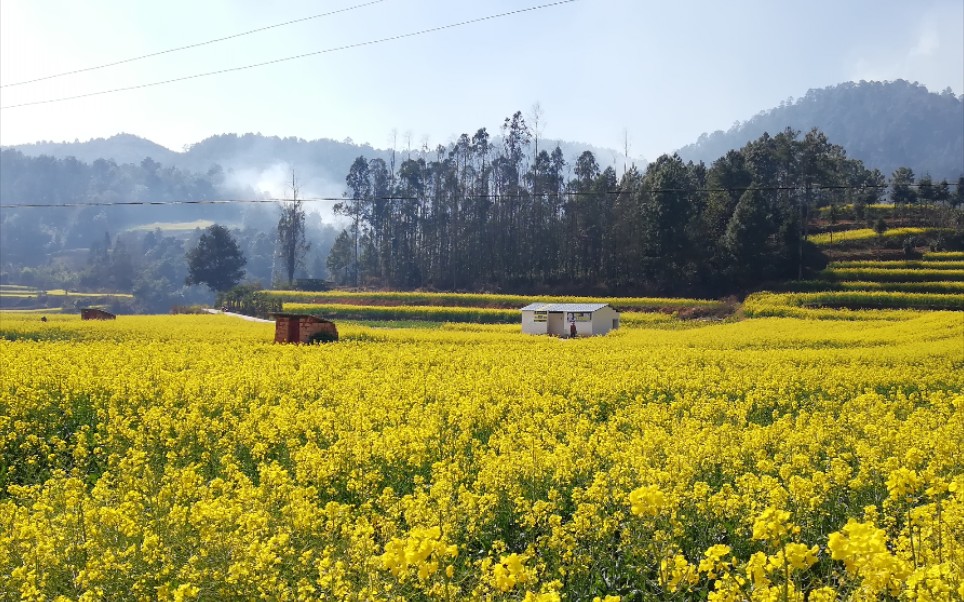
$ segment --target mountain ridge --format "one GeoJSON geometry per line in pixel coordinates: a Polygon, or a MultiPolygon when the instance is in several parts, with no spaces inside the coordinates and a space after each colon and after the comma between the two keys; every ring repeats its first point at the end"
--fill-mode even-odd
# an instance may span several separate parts
{"type": "MultiPolygon", "coordinates": [[[[764,111],[726,130],[702,134],[695,142],[675,150],[686,161],[710,163],[768,131],[772,136],[789,127],[804,132],[817,127],[851,156],[889,176],[898,167],[910,167],[918,175],[929,173],[934,179],[955,179],[964,172],[964,96],[955,96],[949,89],[937,94],[919,84],[900,80],[885,82],[849,82],[810,90],[801,98],[764,111]]],[[[390,161],[392,150],[326,138],[308,140],[295,136],[283,137],[253,133],[212,135],[177,152],[134,134],[122,134],[80,142],[42,142],[7,146],[30,156],[48,155],[58,158],[72,156],[86,163],[108,158],[119,164],[140,163],[146,156],[163,165],[204,174],[218,165],[230,176],[254,182],[259,180],[284,181],[279,173],[292,169],[310,180],[309,189],[338,196],[351,163],[360,155],[390,161]]],[[[571,166],[582,151],[591,150],[601,165],[619,168],[634,162],[642,170],[646,160],[627,158],[617,151],[584,143],[545,139],[545,148],[559,144],[571,166]]],[[[397,164],[407,155],[424,156],[434,149],[395,150],[397,164]]]]}
{"type": "Polygon", "coordinates": [[[849,156],[859,159],[869,167],[878,169],[889,177],[897,167],[910,167],[918,176],[928,172],[935,179],[955,179],[964,173],[964,95],[955,96],[949,88],[940,93],[929,92],[925,86],[903,80],[846,82],[832,86],[811,89],[801,98],[761,112],[747,120],[736,124],[728,130],[702,134],[696,142],[679,148],[676,152],[685,160],[710,162],[767,132],[774,135],[788,127],[804,132],[817,128],[836,144],[845,148],[849,156]]]}
{"type": "MultiPolygon", "coordinates": [[[[338,198],[343,195],[346,175],[355,159],[362,155],[368,160],[379,158],[390,164],[392,149],[376,149],[367,143],[357,144],[348,140],[340,141],[324,138],[309,140],[292,136],[287,137],[269,136],[258,133],[227,133],[210,136],[177,152],[132,134],[120,134],[107,138],[93,139],[87,142],[60,143],[44,142],[6,147],[20,152],[29,157],[48,155],[58,159],[72,157],[89,165],[100,159],[111,160],[120,165],[129,164],[140,165],[147,157],[163,166],[194,173],[212,175],[223,184],[223,189],[234,194],[247,190],[270,196],[284,196],[294,171],[302,197],[338,198]]],[[[569,164],[574,165],[577,157],[585,150],[592,150],[601,166],[613,165],[619,171],[634,162],[641,170],[647,165],[643,159],[624,161],[615,151],[586,144],[551,140],[540,140],[540,148],[560,145],[569,164]]],[[[396,168],[409,156],[434,158],[434,149],[402,150],[395,149],[396,168]]],[[[499,137],[493,136],[492,143],[499,144],[499,137]]]]}

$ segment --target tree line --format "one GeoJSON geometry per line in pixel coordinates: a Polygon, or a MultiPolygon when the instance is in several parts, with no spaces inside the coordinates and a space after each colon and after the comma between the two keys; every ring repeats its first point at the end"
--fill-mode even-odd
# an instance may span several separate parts
{"type": "MultiPolygon", "coordinates": [[[[557,144],[547,148],[519,112],[506,119],[497,138],[481,128],[431,152],[356,158],[347,173],[344,200],[335,207],[348,225],[341,232],[305,213],[293,173],[290,203],[245,206],[197,205],[184,215],[180,205],[158,207],[164,218],[206,218],[234,224],[228,235],[237,242],[247,282],[266,286],[291,285],[296,278],[327,278],[341,285],[403,289],[583,292],[587,293],[717,295],[748,289],[766,281],[798,276],[820,266],[821,256],[806,240],[814,210],[829,206],[830,223],[839,214],[862,216],[866,205],[889,199],[900,208],[919,204],[951,208],[963,205],[964,177],[954,185],[899,167],[890,178],[852,158],[817,129],[804,133],[789,129],[757,139],[707,165],[667,154],[642,169],[602,168],[592,152],[583,152],[570,162],[557,144]]],[[[127,223],[143,223],[143,207],[90,204],[123,200],[217,200],[224,176],[216,166],[203,176],[166,168],[149,159],[125,166],[101,159],[90,166],[71,159],[29,158],[12,149],[0,152],[0,196],[5,202],[80,203],[79,207],[44,210],[5,208],[0,218],[0,279],[37,286],[133,292],[144,309],[158,310],[171,301],[197,298],[191,285],[204,281],[190,277],[190,254],[205,233],[199,230],[183,235],[124,228],[127,223]]]]}
{"type": "MultiPolygon", "coordinates": [[[[707,165],[684,161],[677,155],[664,155],[641,171],[633,167],[618,175],[613,168],[601,168],[592,152],[584,152],[569,166],[559,148],[543,150],[520,112],[503,123],[500,143],[495,145],[485,128],[463,135],[450,147],[437,146],[433,158],[408,158],[396,166],[392,160],[357,158],[346,177],[346,199],[335,208],[349,223],[336,240],[327,261],[330,275],[340,284],[394,288],[432,288],[450,290],[525,290],[534,286],[552,289],[672,294],[720,294],[772,280],[799,276],[820,264],[820,254],[805,240],[812,211],[823,206],[847,204],[859,207],[885,200],[889,181],[879,170],[868,169],[816,129],[803,134],[791,129],[761,137],[707,165]]],[[[961,203],[961,182],[953,194],[947,182],[914,181],[913,173],[904,167],[894,174],[894,201],[906,204],[921,199],[944,204],[961,203]]]]}

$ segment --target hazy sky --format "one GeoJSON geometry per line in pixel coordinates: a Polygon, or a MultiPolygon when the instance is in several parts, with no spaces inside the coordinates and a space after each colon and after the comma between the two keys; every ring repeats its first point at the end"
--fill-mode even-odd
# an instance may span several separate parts
{"type": "MultiPolygon", "coordinates": [[[[652,2],[645,0],[577,0],[570,3],[404,39],[339,50],[277,64],[89,98],[0,110],[0,144],[87,139],[128,131],[176,150],[215,134],[257,132],[267,135],[345,139],[387,147],[394,129],[402,149],[409,131],[413,145],[448,143],[461,133],[487,127],[494,135],[505,116],[541,104],[544,136],[621,149],[627,131],[632,155],[650,159],[694,141],[701,133],[722,129],[813,88],[855,80],[917,80],[933,91],[964,92],[964,3],[960,0],[819,0],[788,2],[757,0],[652,2]]],[[[112,62],[362,4],[371,0],[218,0],[147,2],[120,0],[3,0],[0,6],[0,103],[2,107],[166,80],[392,37],[546,3],[552,0],[383,0],[360,8],[191,49],[26,85],[10,86],[21,81],[112,62]]]]}

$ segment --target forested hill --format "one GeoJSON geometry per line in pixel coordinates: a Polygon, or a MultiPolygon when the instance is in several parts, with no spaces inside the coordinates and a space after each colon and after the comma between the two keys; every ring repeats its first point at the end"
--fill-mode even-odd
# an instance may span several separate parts
{"type": "Polygon", "coordinates": [[[340,196],[343,179],[354,159],[360,155],[388,160],[390,152],[377,150],[366,144],[356,144],[349,140],[341,142],[325,139],[309,141],[293,137],[283,138],[250,133],[216,135],[176,151],[171,150],[146,139],[130,134],[123,134],[81,142],[42,142],[9,147],[29,157],[48,156],[58,159],[73,157],[84,163],[92,163],[100,158],[121,165],[139,165],[146,157],[167,167],[195,173],[206,173],[218,165],[229,176],[234,175],[237,180],[228,182],[235,188],[255,187],[259,184],[281,189],[291,167],[298,172],[300,181],[307,182],[313,193],[333,194],[340,196]]]}
{"type": "MultiPolygon", "coordinates": [[[[249,133],[240,135],[231,133],[212,136],[177,152],[131,134],[123,134],[81,142],[42,142],[9,147],[28,157],[48,156],[60,159],[74,157],[83,163],[92,163],[98,159],[112,161],[120,165],[133,164],[138,165],[147,157],[164,166],[200,174],[207,173],[216,165],[226,175],[226,185],[236,189],[283,190],[285,181],[290,180],[290,169],[295,169],[305,196],[340,196],[344,191],[344,178],[356,157],[363,156],[369,160],[379,158],[390,164],[392,151],[354,142],[349,139],[338,141],[327,139],[307,140],[295,137],[280,137],[249,133]]],[[[627,160],[618,152],[586,144],[553,140],[542,140],[539,147],[552,148],[559,145],[567,161],[573,162],[583,151],[590,150],[604,167],[611,166],[622,173],[625,164],[634,164],[639,168],[645,167],[645,160],[640,158],[627,160]]],[[[426,152],[421,142],[411,140],[411,149],[400,135],[396,145],[396,165],[410,158],[423,158],[430,160],[438,155],[437,147],[430,145],[426,152]]],[[[501,144],[497,135],[491,142],[501,144]]]]}
{"type": "Polygon", "coordinates": [[[686,160],[710,162],[724,155],[728,150],[737,149],[766,132],[773,135],[788,127],[805,132],[816,127],[846,150],[849,156],[861,160],[868,168],[876,168],[889,176],[897,167],[906,166],[921,175],[928,173],[935,179],[956,179],[964,169],[964,96],[957,97],[949,90],[939,93],[929,92],[924,86],[902,80],[890,82],[851,82],[808,91],[803,98],[781,104],[729,129],[702,135],[697,142],[679,149],[678,153],[686,160]]]}
{"type": "Polygon", "coordinates": [[[99,138],[86,141],[62,142],[42,141],[31,144],[18,145],[9,147],[18,150],[27,156],[34,157],[43,155],[63,159],[71,156],[81,162],[90,164],[99,159],[111,160],[120,165],[129,164],[138,164],[147,157],[161,164],[168,166],[173,164],[177,153],[151,141],[131,134],[122,133],[106,138],[99,138]]]}

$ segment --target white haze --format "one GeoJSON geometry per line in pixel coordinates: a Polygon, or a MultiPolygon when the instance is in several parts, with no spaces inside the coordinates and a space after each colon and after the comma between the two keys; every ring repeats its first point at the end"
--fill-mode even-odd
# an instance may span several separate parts
{"type": "Polygon", "coordinates": [[[337,226],[344,226],[344,218],[333,213],[333,206],[338,201],[330,200],[343,198],[344,185],[311,174],[310,170],[299,170],[286,161],[278,161],[265,168],[253,167],[239,167],[226,169],[224,187],[230,190],[252,190],[263,198],[276,199],[292,199],[292,173],[294,168],[295,183],[298,189],[298,198],[305,200],[306,212],[317,216],[321,223],[337,226]]]}

